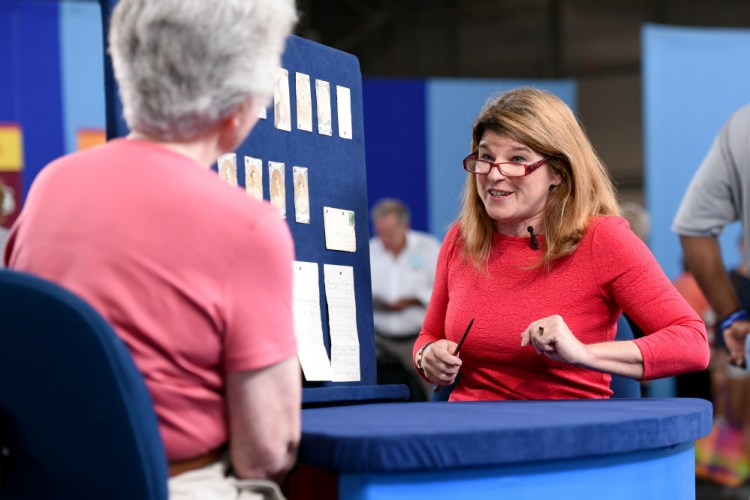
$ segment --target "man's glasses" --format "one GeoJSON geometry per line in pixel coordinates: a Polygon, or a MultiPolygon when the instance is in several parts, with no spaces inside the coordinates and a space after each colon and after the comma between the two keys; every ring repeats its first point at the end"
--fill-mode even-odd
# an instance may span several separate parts
{"type": "Polygon", "coordinates": [[[479,159],[476,152],[463,159],[463,165],[465,170],[472,173],[485,175],[490,173],[493,167],[497,167],[500,173],[507,177],[520,177],[528,175],[546,163],[549,159],[549,156],[531,164],[526,164],[515,162],[500,162],[496,163],[486,160],[479,159]]]}

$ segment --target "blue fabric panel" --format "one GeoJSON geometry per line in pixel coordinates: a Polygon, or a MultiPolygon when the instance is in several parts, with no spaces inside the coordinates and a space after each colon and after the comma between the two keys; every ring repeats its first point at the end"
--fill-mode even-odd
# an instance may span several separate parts
{"type": "MultiPolygon", "coordinates": [[[[237,150],[238,164],[243,164],[242,156],[247,155],[263,159],[265,168],[268,160],[284,162],[286,167],[287,220],[295,242],[297,260],[319,263],[322,319],[326,344],[330,345],[323,279],[323,264],[331,264],[352,266],[354,270],[355,298],[357,309],[357,323],[360,345],[361,383],[306,383],[306,387],[320,387],[334,385],[374,385],[376,381],[375,353],[369,257],[368,209],[366,191],[363,114],[361,77],[358,59],[353,56],[292,35],[288,40],[282,66],[289,71],[291,103],[296,103],[295,71],[310,75],[313,92],[313,117],[317,116],[314,82],[315,78],[329,81],[331,88],[332,124],[333,136],[318,135],[315,123],[312,132],[297,130],[296,113],[292,111],[292,132],[279,130],[273,127],[273,109],[268,109],[268,119],[259,121],[247,140],[237,150]],[[323,217],[324,206],[355,211],[356,253],[330,251],[325,248],[323,217]],[[307,166],[309,175],[310,204],[311,224],[299,224],[294,221],[292,166],[307,166]],[[336,85],[347,87],[351,90],[351,101],[353,140],[339,138],[336,108],[336,85]]],[[[267,170],[264,170],[265,197],[269,196],[267,170]]],[[[244,186],[244,168],[238,168],[239,181],[244,186]]]]}
{"type": "Polygon", "coordinates": [[[150,396],[141,376],[124,345],[104,319],[91,307],[75,295],[53,284],[27,274],[0,270],[0,315],[3,319],[3,327],[0,331],[0,380],[13,382],[0,384],[0,440],[10,451],[0,492],[9,498],[56,498],[167,499],[167,462],[150,396]]]}
{"type": "Polygon", "coordinates": [[[625,453],[688,443],[710,432],[712,423],[712,407],[709,401],[685,398],[676,399],[541,401],[474,402],[470,403],[400,403],[305,409],[302,414],[302,438],[299,457],[301,463],[347,472],[368,473],[443,470],[465,467],[484,467],[625,453]]]}
{"type": "Polygon", "coordinates": [[[64,154],[62,110],[60,80],[58,3],[54,2],[20,1],[16,3],[19,14],[17,28],[14,34],[13,44],[22,55],[16,62],[17,71],[13,71],[12,78],[17,79],[12,94],[20,103],[19,115],[16,119],[23,125],[24,165],[22,180],[25,194],[38,172],[49,162],[64,154]]]}
{"type": "MultiPolygon", "coordinates": [[[[122,104],[120,100],[114,75],[111,59],[105,47],[103,51],[104,59],[105,108],[106,112],[106,122],[107,138],[122,137],[126,136],[129,132],[127,125],[125,123],[123,116],[122,104]]],[[[112,11],[117,3],[117,0],[98,0],[102,15],[101,17],[102,37],[103,42],[106,46],[106,36],[112,11]]]]}
{"type": "MultiPolygon", "coordinates": [[[[648,25],[642,31],[643,88],[644,110],[644,175],[646,204],[651,214],[651,228],[649,246],[667,275],[674,280],[681,271],[681,250],[678,236],[671,231],[671,223],[689,183],[709,149],[716,134],[732,112],[750,101],[750,65],[738,63],[746,60],[750,49],[750,30],[687,28],[648,25]]],[[[724,232],[720,239],[726,265],[731,267],[740,261],[736,242],[740,229],[738,224],[724,232]]]]}
{"type": "Polygon", "coordinates": [[[557,500],[601,499],[614,500],[695,500],[694,447],[686,444],[673,447],[626,454],[524,465],[475,469],[465,469],[432,473],[342,474],[339,481],[339,497],[351,500],[389,500],[395,498],[407,498],[411,500],[432,500],[466,498],[474,500],[493,500],[501,498],[520,500],[535,500],[553,498],[557,500]]]}
{"type": "Polygon", "coordinates": [[[408,80],[363,78],[364,117],[367,145],[366,150],[368,197],[370,209],[382,197],[392,197],[404,201],[409,207],[412,217],[411,228],[428,232],[427,211],[427,194],[428,180],[425,131],[425,82],[421,80],[408,80]]]}
{"type": "Polygon", "coordinates": [[[77,150],[77,134],[80,129],[105,129],[104,67],[103,44],[101,22],[101,10],[97,3],[88,3],[77,1],[62,1],[60,5],[60,41],[62,90],[64,117],[64,132],[65,152],[69,153],[77,150]]]}
{"type": "Polygon", "coordinates": [[[557,95],[574,110],[576,109],[576,86],[573,80],[474,80],[441,78],[428,80],[426,92],[428,189],[429,196],[428,207],[430,232],[442,240],[451,222],[457,217],[460,210],[461,195],[466,176],[461,163],[464,157],[470,153],[472,125],[486,100],[494,94],[522,86],[533,86],[551,91],[557,95]]]}
{"type": "Polygon", "coordinates": [[[15,109],[19,103],[18,99],[14,97],[14,81],[15,77],[12,68],[17,67],[19,54],[13,42],[13,35],[17,32],[18,16],[15,1],[0,0],[0,123],[17,121],[19,112],[15,109]]]}

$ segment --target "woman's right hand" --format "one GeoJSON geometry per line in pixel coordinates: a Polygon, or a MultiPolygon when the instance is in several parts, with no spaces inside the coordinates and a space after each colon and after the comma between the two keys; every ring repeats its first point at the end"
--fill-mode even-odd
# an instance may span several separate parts
{"type": "Polygon", "coordinates": [[[423,352],[422,366],[425,375],[428,380],[434,384],[445,386],[452,384],[455,380],[462,363],[461,359],[453,354],[457,346],[457,344],[446,339],[442,339],[428,345],[423,352]]]}

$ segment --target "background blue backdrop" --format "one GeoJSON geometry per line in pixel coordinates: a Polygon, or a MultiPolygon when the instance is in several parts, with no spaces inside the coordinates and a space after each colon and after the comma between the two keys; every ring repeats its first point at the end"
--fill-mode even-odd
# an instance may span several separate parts
{"type": "MultiPolygon", "coordinates": [[[[652,215],[652,225],[649,246],[669,277],[673,279],[680,274],[682,256],[678,237],[671,230],[671,224],[686,189],[693,175],[705,156],[720,128],[733,111],[750,101],[750,66],[747,62],[750,51],[750,30],[680,28],[650,25],[645,27],[642,32],[645,160],[644,167],[646,204],[652,215]]],[[[740,262],[737,241],[740,227],[735,223],[721,237],[725,261],[730,268],[740,262]]]]}

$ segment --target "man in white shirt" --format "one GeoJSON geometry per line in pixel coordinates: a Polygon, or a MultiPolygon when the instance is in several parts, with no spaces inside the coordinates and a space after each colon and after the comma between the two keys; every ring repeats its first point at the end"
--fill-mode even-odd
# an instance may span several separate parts
{"type": "MultiPolygon", "coordinates": [[[[374,320],[376,339],[380,359],[389,356],[395,357],[408,374],[418,383],[409,383],[413,400],[429,400],[429,386],[416,375],[412,360],[412,348],[421,328],[432,291],[440,242],[432,235],[410,229],[410,214],[406,206],[398,200],[386,198],[378,202],[370,212],[376,236],[370,240],[370,250],[374,320]],[[414,394],[421,387],[423,394],[414,394]]],[[[380,373],[389,368],[382,363],[378,368],[379,377],[394,380],[386,373],[380,373]]]]}

